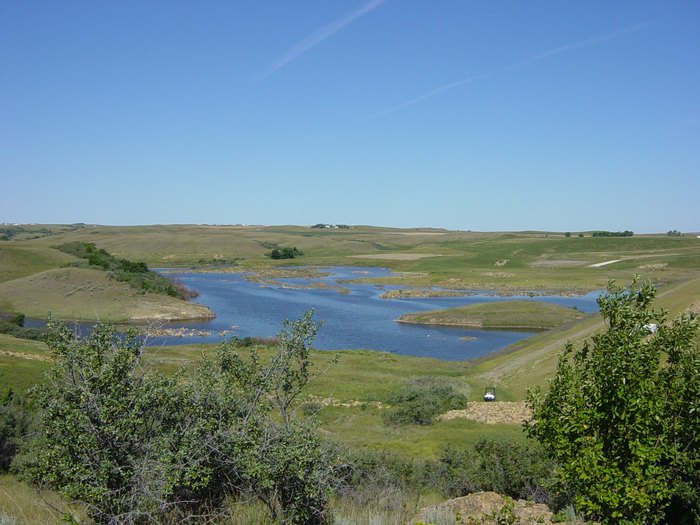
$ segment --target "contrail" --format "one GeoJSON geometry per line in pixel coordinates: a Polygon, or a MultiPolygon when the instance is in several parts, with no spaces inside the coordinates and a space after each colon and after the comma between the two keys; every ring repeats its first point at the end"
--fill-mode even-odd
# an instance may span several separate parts
{"type": "Polygon", "coordinates": [[[644,23],[627,27],[617,31],[603,35],[593,37],[580,41],[555,48],[540,54],[529,57],[522,61],[466,78],[441,86],[435,88],[421,95],[399,105],[388,108],[367,116],[363,120],[371,119],[382,116],[415,104],[460,86],[480,80],[501,73],[512,70],[576,49],[594,46],[649,27],[652,24],[644,23]]]}
{"type": "Polygon", "coordinates": [[[329,38],[354,21],[377,8],[387,0],[370,0],[358,9],[323,27],[306,37],[275,60],[259,78],[262,79],[272,74],[300,56],[307,51],[329,38]]]}

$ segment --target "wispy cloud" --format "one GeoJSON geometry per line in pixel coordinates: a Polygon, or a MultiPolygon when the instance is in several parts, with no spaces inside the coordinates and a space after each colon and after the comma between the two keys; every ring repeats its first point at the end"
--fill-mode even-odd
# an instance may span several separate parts
{"type": "Polygon", "coordinates": [[[646,23],[630,26],[608,34],[596,36],[552,49],[540,54],[529,57],[521,61],[482,73],[440,86],[403,103],[380,111],[365,117],[365,119],[371,119],[388,114],[418,103],[455,88],[493,76],[497,74],[517,69],[533,63],[548,59],[554,56],[574,50],[593,46],[619,38],[625,35],[645,29],[652,24],[646,23]]]}
{"type": "Polygon", "coordinates": [[[259,77],[261,79],[271,75],[291,62],[306,52],[334,35],[345,27],[364,15],[369,13],[385,2],[387,0],[370,0],[354,11],[349,13],[337,20],[319,29],[302,40],[284,53],[275,60],[270,65],[259,77]]]}

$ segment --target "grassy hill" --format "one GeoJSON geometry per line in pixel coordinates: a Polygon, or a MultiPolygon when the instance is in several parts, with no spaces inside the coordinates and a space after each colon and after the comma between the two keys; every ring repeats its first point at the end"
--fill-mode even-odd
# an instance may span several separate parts
{"type": "Polygon", "coordinates": [[[381,266],[405,273],[382,281],[409,286],[436,286],[496,290],[504,292],[534,290],[562,290],[578,292],[604,288],[609,277],[628,280],[636,273],[662,284],[697,275],[700,270],[700,241],[693,236],[639,235],[632,237],[592,237],[588,232],[581,237],[552,232],[492,233],[453,231],[434,229],[402,229],[356,226],[346,229],[318,229],[300,226],[234,226],[176,225],[124,227],[86,226],[64,229],[54,226],[45,228],[52,233],[35,238],[16,237],[8,241],[0,241],[0,281],[24,276],[64,264],[67,259],[51,250],[51,246],[76,241],[93,243],[117,257],[146,263],[151,267],[186,267],[218,264],[257,268],[281,264],[264,255],[276,247],[296,247],[305,255],[286,262],[295,265],[330,265],[381,266]],[[598,267],[590,266],[610,261],[618,262],[598,267]]]}
{"type": "Polygon", "coordinates": [[[127,284],[110,279],[105,272],[91,269],[71,268],[59,268],[45,271],[25,277],[0,283],[0,304],[8,305],[10,310],[21,312],[31,318],[45,318],[50,311],[55,317],[66,319],[98,320],[115,322],[124,321],[141,321],[161,319],[192,319],[212,317],[211,311],[206,307],[167,296],[150,293],[142,294],[132,288],[127,284]]]}

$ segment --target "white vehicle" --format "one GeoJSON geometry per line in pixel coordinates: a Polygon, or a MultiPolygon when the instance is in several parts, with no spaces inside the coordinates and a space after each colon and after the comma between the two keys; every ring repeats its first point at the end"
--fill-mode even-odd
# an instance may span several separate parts
{"type": "Polygon", "coordinates": [[[496,396],[495,387],[485,387],[485,392],[483,397],[485,401],[489,402],[494,401],[496,400],[496,396]]]}

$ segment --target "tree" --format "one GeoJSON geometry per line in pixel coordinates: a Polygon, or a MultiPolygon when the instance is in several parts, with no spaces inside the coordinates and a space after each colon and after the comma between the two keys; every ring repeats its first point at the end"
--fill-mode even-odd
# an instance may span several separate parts
{"type": "Polygon", "coordinates": [[[295,401],[312,376],[309,350],[319,326],[309,312],[296,323],[287,323],[277,338],[278,347],[269,360],[258,358],[256,346],[245,347],[250,355],[241,357],[237,339],[223,345],[214,360],[204,358],[189,377],[182,370],[170,377],[144,366],[141,341],[133,332],[123,336],[107,325],[97,325],[88,337],[80,338],[63,323],[50,320],[48,344],[56,361],[45,384],[36,387],[32,394],[39,413],[39,431],[30,447],[24,451],[17,468],[25,478],[85,504],[93,521],[105,524],[209,522],[228,496],[248,494],[266,503],[275,522],[287,525],[326,523],[327,500],[333,485],[334,464],[330,449],[323,445],[310,422],[296,416],[295,401]]]}
{"type": "Polygon", "coordinates": [[[225,404],[196,381],[190,384],[183,383],[181,374],[169,377],[143,368],[141,340],[133,333],[122,336],[109,325],[97,325],[87,338],[80,338],[63,323],[50,320],[48,344],[56,361],[45,383],[35,388],[32,394],[39,412],[39,431],[29,450],[24,451],[19,466],[22,476],[40,485],[54,488],[69,498],[85,504],[92,519],[98,523],[121,524],[156,523],[168,517],[180,522],[199,521],[193,517],[221,502],[227,493],[224,466],[217,462],[218,456],[207,440],[220,436],[237,415],[237,406],[225,404]]]}
{"type": "Polygon", "coordinates": [[[296,415],[295,402],[309,380],[313,378],[310,350],[314,338],[321,325],[313,321],[313,311],[308,311],[296,323],[285,321],[283,329],[277,335],[278,347],[273,356],[265,364],[258,354],[256,347],[246,347],[249,354],[246,359],[239,354],[237,346],[229,343],[222,346],[218,354],[218,360],[222,384],[225,390],[233,393],[241,402],[242,412],[237,431],[243,438],[229,460],[240,463],[239,474],[242,486],[265,504],[275,522],[286,525],[316,525],[328,522],[327,508],[328,500],[337,479],[334,452],[322,443],[310,422],[296,415]]]}
{"type": "Polygon", "coordinates": [[[557,473],[560,489],[571,494],[577,508],[589,517],[613,524],[694,523],[700,521],[700,497],[697,492],[700,475],[700,358],[696,344],[697,324],[692,315],[684,314],[669,323],[666,311],[655,311],[650,307],[657,290],[649,283],[638,285],[637,278],[629,288],[621,289],[610,283],[608,292],[597,301],[608,328],[577,350],[569,343],[560,358],[556,375],[545,395],[538,388],[527,393],[534,414],[533,422],[525,425],[529,435],[540,441],[559,464],[557,473]]]}

